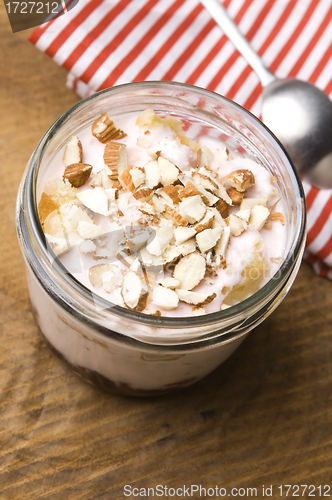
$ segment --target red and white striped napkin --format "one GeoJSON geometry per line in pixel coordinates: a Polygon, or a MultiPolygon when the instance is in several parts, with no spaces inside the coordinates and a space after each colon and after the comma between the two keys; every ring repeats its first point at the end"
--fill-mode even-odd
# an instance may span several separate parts
{"type": "MultiPolygon", "coordinates": [[[[232,99],[259,116],[261,107],[261,86],[255,74],[224,35],[198,0],[80,0],[74,8],[60,17],[34,30],[28,39],[69,71],[67,84],[83,97],[102,89],[122,83],[146,80],[172,80],[196,85],[215,91],[232,99]]],[[[267,66],[280,77],[295,77],[312,82],[332,97],[332,0],[223,0],[224,5],[258,53],[262,56],[267,66]]],[[[306,257],[318,274],[332,279],[332,190],[318,190],[304,182],[308,214],[308,233],[306,257]]]]}

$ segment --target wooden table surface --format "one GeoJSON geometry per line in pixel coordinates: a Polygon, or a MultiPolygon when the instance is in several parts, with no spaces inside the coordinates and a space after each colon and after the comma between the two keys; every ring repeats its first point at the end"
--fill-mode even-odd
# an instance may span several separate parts
{"type": "MultiPolygon", "coordinates": [[[[32,316],[25,278],[25,267],[16,238],[14,214],[16,194],[21,176],[28,159],[42,134],[60,114],[77,101],[78,97],[65,86],[66,72],[25,40],[29,31],[12,34],[2,1],[0,7],[1,34],[0,159],[1,176],[0,189],[1,219],[0,298],[1,322],[0,343],[0,500],[63,500],[124,499],[124,486],[144,488],[166,485],[170,488],[197,485],[207,488],[227,488],[227,497],[231,488],[257,488],[257,498],[263,498],[262,487],[272,486],[272,498],[280,498],[280,485],[315,485],[318,498],[320,485],[332,484],[332,283],[317,276],[304,262],[290,293],[276,311],[248,337],[232,357],[211,375],[191,388],[177,394],[151,399],[133,399],[109,395],[86,384],[68,370],[44,343],[32,316]]],[[[201,497],[197,494],[192,498],[216,498],[203,492],[201,497]]],[[[308,489],[302,498],[307,498],[308,489]]],[[[242,497],[251,498],[250,493],[242,497]]]]}

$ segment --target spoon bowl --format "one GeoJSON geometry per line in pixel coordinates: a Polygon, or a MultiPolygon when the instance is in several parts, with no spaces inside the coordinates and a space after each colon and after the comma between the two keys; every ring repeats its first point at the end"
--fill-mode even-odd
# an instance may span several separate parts
{"type": "Polygon", "coordinates": [[[265,87],[263,93],[262,116],[264,122],[282,143],[289,155],[293,163],[302,176],[318,187],[324,188],[332,187],[332,103],[326,94],[310,83],[294,79],[276,79],[265,87]]]}
{"type": "Polygon", "coordinates": [[[268,70],[260,58],[239,30],[219,0],[201,0],[201,2],[256,73],[261,81],[263,88],[262,117],[264,122],[281,142],[301,177],[319,188],[332,188],[332,103],[326,94],[310,83],[295,79],[279,79],[268,70]]]}

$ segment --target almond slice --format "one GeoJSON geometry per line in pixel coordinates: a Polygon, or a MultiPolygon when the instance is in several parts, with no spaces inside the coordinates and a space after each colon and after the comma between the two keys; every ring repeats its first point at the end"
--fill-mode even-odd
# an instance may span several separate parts
{"type": "Polygon", "coordinates": [[[227,193],[229,197],[230,197],[234,205],[238,205],[241,204],[245,194],[245,191],[241,192],[236,189],[237,188],[231,187],[227,189],[227,193]]]}
{"type": "Polygon", "coordinates": [[[260,231],[269,217],[270,213],[269,209],[261,205],[256,205],[252,207],[249,221],[250,225],[256,229],[258,231],[260,231]]]}
{"type": "Polygon", "coordinates": [[[90,187],[94,187],[92,188],[99,187],[105,187],[103,186],[102,185],[102,173],[101,171],[97,173],[91,173],[91,179],[89,183],[90,187]]]}
{"type": "Polygon", "coordinates": [[[149,253],[146,247],[142,247],[139,251],[139,259],[143,268],[158,268],[162,269],[163,263],[163,258],[160,256],[153,255],[149,253]]]}
{"type": "Polygon", "coordinates": [[[82,148],[82,144],[78,137],[76,136],[72,136],[67,143],[65,147],[63,160],[65,167],[66,167],[73,164],[80,163],[82,162],[83,155],[82,148]]]}
{"type": "Polygon", "coordinates": [[[230,206],[232,206],[233,203],[232,200],[228,194],[228,193],[223,185],[219,183],[219,187],[217,192],[214,193],[218,196],[218,197],[222,199],[230,206]]]}
{"type": "Polygon", "coordinates": [[[223,228],[221,227],[216,227],[218,228],[211,229],[207,229],[201,232],[196,235],[196,240],[199,248],[202,253],[204,253],[213,248],[216,244],[221,235],[223,228]]]}
{"type": "Polygon", "coordinates": [[[102,187],[95,187],[97,188],[92,188],[81,191],[76,194],[77,198],[88,208],[94,212],[103,215],[109,215],[108,204],[108,200],[107,195],[105,191],[102,187]]]}
{"type": "Polygon", "coordinates": [[[96,287],[100,287],[103,285],[102,276],[107,272],[112,270],[117,267],[113,265],[109,264],[98,264],[91,267],[90,266],[89,273],[89,280],[92,286],[96,287]]]}
{"type": "Polygon", "coordinates": [[[211,302],[216,296],[215,292],[211,295],[200,293],[185,290],[181,289],[176,289],[175,292],[180,300],[192,305],[194,305],[198,307],[201,307],[211,302]]]}
{"type": "Polygon", "coordinates": [[[210,177],[199,172],[193,172],[192,176],[195,182],[204,188],[213,192],[218,189],[218,184],[210,178],[210,177]]]}
{"type": "Polygon", "coordinates": [[[174,234],[175,240],[177,245],[180,245],[191,238],[196,234],[196,230],[194,228],[182,227],[178,227],[174,229],[174,234]]]}
{"type": "Polygon", "coordinates": [[[194,238],[192,238],[179,245],[176,247],[182,256],[185,256],[192,253],[193,252],[195,252],[196,248],[196,239],[194,238]]]}
{"type": "Polygon", "coordinates": [[[211,206],[215,204],[218,200],[218,198],[198,184],[191,180],[185,175],[180,175],[179,180],[186,186],[181,190],[179,192],[179,196],[181,200],[188,197],[193,196],[200,195],[203,201],[206,205],[211,206]]]}
{"type": "Polygon", "coordinates": [[[167,203],[172,204],[176,204],[180,203],[181,199],[180,200],[179,194],[180,186],[168,185],[158,190],[158,194],[159,194],[164,198],[167,203]]]}
{"type": "Polygon", "coordinates": [[[195,305],[195,308],[194,306],[193,311],[197,310],[198,309],[202,308],[210,303],[216,298],[217,294],[215,293],[212,294],[208,296],[201,302],[195,305]]]}
{"type": "MultiPolygon", "coordinates": [[[[100,173],[100,182],[99,186],[103,187],[105,189],[112,188],[115,181],[110,178],[109,173],[110,171],[106,165],[105,164],[104,171],[103,169],[100,173]]],[[[91,187],[91,182],[90,185],[91,187]]]]}
{"type": "Polygon", "coordinates": [[[246,221],[236,215],[232,214],[229,218],[229,223],[230,231],[233,236],[238,236],[242,234],[247,228],[247,224],[246,221]]]}
{"type": "Polygon", "coordinates": [[[190,181],[188,181],[183,189],[180,190],[178,194],[180,200],[193,196],[200,196],[201,194],[200,190],[190,181]]]}
{"type": "Polygon", "coordinates": [[[178,225],[183,226],[188,226],[188,221],[178,212],[172,208],[168,205],[165,205],[165,214],[166,218],[168,216],[170,219],[175,221],[178,225]]]}
{"type": "Polygon", "coordinates": [[[167,266],[169,264],[174,264],[182,254],[180,246],[177,247],[173,245],[169,245],[164,252],[162,256],[163,262],[163,264],[167,266]]]}
{"type": "Polygon", "coordinates": [[[143,169],[135,167],[132,167],[130,171],[130,176],[131,174],[133,185],[134,183],[135,188],[138,188],[145,180],[145,175],[143,169]]]}
{"type": "Polygon", "coordinates": [[[153,191],[151,188],[141,188],[133,193],[134,198],[139,201],[144,202],[148,201],[152,197],[153,191]]]}
{"type": "Polygon", "coordinates": [[[242,169],[234,171],[222,179],[223,183],[225,181],[232,187],[236,189],[241,192],[245,191],[249,188],[255,184],[255,178],[253,174],[250,170],[242,169]]]}
{"type": "Polygon", "coordinates": [[[152,294],[152,300],[154,304],[162,309],[166,310],[170,310],[175,309],[178,305],[179,299],[177,295],[174,291],[159,285],[154,288],[152,294]]]}
{"type": "Polygon", "coordinates": [[[249,198],[245,197],[241,203],[240,209],[241,211],[244,210],[251,208],[256,205],[261,205],[265,207],[267,204],[267,199],[265,198],[249,198]]]}
{"type": "Polygon", "coordinates": [[[229,210],[229,206],[226,202],[226,201],[220,198],[219,199],[215,205],[214,206],[218,211],[222,217],[224,219],[228,217],[229,210]]]}
{"type": "Polygon", "coordinates": [[[215,247],[214,246],[214,250],[216,258],[216,264],[219,265],[224,265],[225,263],[227,246],[228,246],[230,239],[230,227],[226,226],[223,230],[222,234],[215,247]]]}
{"type": "Polygon", "coordinates": [[[203,144],[197,152],[196,166],[197,168],[202,167],[206,167],[206,168],[210,167],[211,161],[213,159],[213,155],[212,152],[205,146],[203,144]]]}
{"type": "Polygon", "coordinates": [[[134,167],[127,167],[129,168],[125,169],[119,177],[119,181],[123,188],[128,190],[132,192],[133,194],[136,190],[136,188],[131,175],[131,169],[134,167]]]}
{"type": "Polygon", "coordinates": [[[180,282],[174,278],[170,277],[166,277],[158,280],[158,284],[162,285],[164,287],[173,289],[178,287],[180,284],[180,282]]]}
{"type": "Polygon", "coordinates": [[[111,187],[105,189],[105,192],[109,201],[116,201],[114,200],[118,199],[118,189],[111,187]]]}
{"type": "Polygon", "coordinates": [[[205,274],[206,267],[206,263],[204,257],[198,253],[194,252],[180,259],[174,268],[173,277],[179,281],[181,289],[186,290],[190,290],[199,284],[203,278],[205,274]]]}
{"type": "Polygon", "coordinates": [[[117,180],[118,178],[127,167],[127,150],[125,144],[112,141],[106,143],[103,156],[104,161],[109,170],[108,174],[111,180],[117,180]]]}
{"type": "Polygon", "coordinates": [[[249,222],[251,210],[250,209],[246,209],[244,210],[239,210],[235,215],[240,218],[247,222],[247,223],[249,222]]]}
{"type": "Polygon", "coordinates": [[[179,169],[171,162],[167,159],[162,157],[163,156],[159,156],[157,162],[158,160],[158,165],[160,173],[160,182],[165,186],[169,185],[176,181],[178,177],[179,171],[179,169]]]}
{"type": "Polygon", "coordinates": [[[148,291],[146,282],[139,275],[132,271],[129,271],[125,276],[122,283],[121,292],[124,301],[127,307],[136,311],[141,312],[145,309],[147,301],[148,295],[148,291]]]}
{"type": "Polygon", "coordinates": [[[196,233],[199,233],[203,231],[212,227],[215,217],[215,215],[209,211],[209,212],[206,213],[204,217],[198,224],[194,226],[196,233]]]}
{"type": "Polygon", "coordinates": [[[67,179],[73,187],[78,188],[82,186],[86,183],[90,176],[92,170],[92,166],[88,164],[78,163],[69,164],[65,169],[63,176],[63,180],[67,179]]]}
{"type": "Polygon", "coordinates": [[[157,160],[152,160],[145,164],[143,168],[146,176],[146,186],[153,189],[154,188],[160,183],[161,179],[161,175],[159,167],[158,162],[157,160]]]}
{"type": "Polygon", "coordinates": [[[109,117],[107,113],[104,113],[96,119],[92,125],[92,134],[102,143],[107,143],[108,141],[121,139],[127,135],[121,130],[116,128],[113,122],[109,117]]]}
{"type": "Polygon", "coordinates": [[[184,198],[180,203],[178,207],[182,215],[187,219],[189,223],[195,223],[201,220],[204,216],[206,212],[206,206],[202,200],[201,196],[197,195],[188,198],[184,198]]]}
{"type": "Polygon", "coordinates": [[[155,233],[150,236],[147,243],[146,248],[149,253],[153,255],[160,256],[163,254],[170,242],[173,237],[173,227],[161,227],[156,230],[155,233]]]}
{"type": "Polygon", "coordinates": [[[151,228],[139,228],[133,232],[129,231],[126,231],[127,240],[127,244],[131,253],[135,253],[139,251],[147,242],[153,231],[151,228]]]}

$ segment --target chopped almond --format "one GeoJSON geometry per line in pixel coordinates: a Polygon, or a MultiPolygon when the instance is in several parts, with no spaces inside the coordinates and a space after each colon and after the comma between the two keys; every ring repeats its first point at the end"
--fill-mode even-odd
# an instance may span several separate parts
{"type": "Polygon", "coordinates": [[[230,197],[234,205],[238,205],[241,204],[245,194],[245,191],[242,192],[233,187],[230,187],[227,191],[228,196],[230,197]]]}
{"type": "Polygon", "coordinates": [[[194,305],[200,308],[201,307],[211,302],[216,297],[215,293],[211,295],[200,293],[188,291],[187,290],[177,289],[176,292],[180,300],[186,302],[186,303],[194,305]]]}
{"type": "Polygon", "coordinates": [[[167,288],[171,288],[172,289],[177,288],[180,284],[180,282],[174,278],[170,277],[166,277],[158,280],[158,283],[163,286],[167,288]]]}
{"type": "Polygon", "coordinates": [[[126,145],[124,144],[112,141],[108,141],[105,146],[103,158],[106,165],[110,171],[108,174],[111,180],[117,180],[118,178],[127,167],[127,158],[126,145]]]}
{"type": "Polygon", "coordinates": [[[107,113],[104,113],[94,121],[92,125],[92,133],[100,142],[105,143],[112,140],[119,140],[127,135],[121,130],[116,128],[113,122],[109,117],[107,113]]]}
{"type": "Polygon", "coordinates": [[[199,284],[203,278],[205,274],[206,266],[206,262],[204,258],[200,253],[194,252],[182,258],[176,265],[174,269],[173,276],[176,280],[180,281],[180,288],[183,290],[190,290],[199,284]]]}
{"type": "Polygon", "coordinates": [[[187,198],[192,196],[201,195],[201,192],[194,185],[190,180],[189,182],[187,182],[184,188],[179,191],[178,195],[181,201],[183,198],[187,198]]]}
{"type": "Polygon", "coordinates": [[[218,190],[218,184],[208,176],[198,172],[193,172],[192,176],[195,181],[199,184],[205,189],[212,191],[218,190]]]}
{"type": "Polygon", "coordinates": [[[133,271],[129,271],[125,276],[122,283],[121,292],[124,301],[127,307],[136,311],[140,312],[144,310],[146,306],[148,295],[148,291],[146,281],[133,271]]]}
{"type": "Polygon", "coordinates": [[[201,220],[204,216],[206,212],[206,206],[202,200],[201,196],[195,195],[188,198],[184,198],[180,203],[178,207],[181,213],[187,219],[189,223],[195,223],[201,220]]]}
{"type": "Polygon", "coordinates": [[[158,160],[158,165],[160,172],[161,179],[161,183],[165,186],[171,184],[176,181],[179,173],[179,169],[171,162],[167,159],[161,156],[159,156],[157,162],[158,160]]]}
{"type": "Polygon", "coordinates": [[[250,209],[254,206],[257,205],[261,205],[265,207],[267,203],[267,199],[265,198],[249,198],[245,197],[241,203],[240,209],[241,211],[243,210],[250,209]]]}
{"type": "Polygon", "coordinates": [[[196,230],[194,228],[182,227],[181,226],[174,229],[174,234],[175,240],[177,245],[180,245],[191,238],[196,234],[196,230]]]}
{"type": "Polygon", "coordinates": [[[196,240],[199,248],[202,253],[204,253],[213,248],[216,244],[221,235],[223,228],[221,227],[216,227],[218,228],[211,229],[207,229],[201,232],[196,235],[196,240]]]}
{"type": "Polygon", "coordinates": [[[159,167],[158,162],[157,160],[154,160],[150,161],[144,165],[144,169],[146,177],[146,185],[150,188],[154,189],[153,188],[157,187],[161,180],[161,175],[159,167]]]}
{"type": "Polygon", "coordinates": [[[90,176],[92,170],[92,166],[88,164],[78,163],[74,163],[67,166],[64,172],[63,177],[64,180],[67,179],[73,187],[78,188],[82,186],[86,183],[90,176]]]}
{"type": "Polygon", "coordinates": [[[229,210],[229,206],[224,200],[220,198],[214,206],[216,206],[215,207],[223,218],[229,217],[228,216],[229,210]]]}
{"type": "Polygon", "coordinates": [[[149,253],[153,255],[160,256],[163,254],[167,247],[173,237],[173,228],[165,226],[166,227],[161,227],[156,230],[149,238],[147,243],[146,248],[149,253]]]}
{"type": "Polygon", "coordinates": [[[179,225],[182,226],[188,226],[188,221],[178,212],[166,204],[165,207],[165,215],[167,215],[179,225]]]}
{"type": "Polygon", "coordinates": [[[76,136],[72,136],[67,143],[65,148],[63,160],[66,168],[69,165],[82,162],[83,155],[82,148],[82,144],[78,137],[76,136]]]}
{"type": "Polygon", "coordinates": [[[159,188],[158,194],[160,194],[168,203],[172,203],[177,204],[181,201],[178,192],[179,194],[180,186],[175,186],[170,184],[160,189],[159,188]]]}
{"type": "Polygon", "coordinates": [[[250,220],[249,221],[250,225],[254,227],[257,231],[260,231],[269,217],[270,213],[269,209],[261,205],[255,205],[251,210],[250,220]]]}
{"type": "Polygon", "coordinates": [[[159,285],[154,288],[152,295],[152,299],[154,304],[162,309],[166,310],[170,310],[175,309],[178,305],[179,300],[177,294],[172,290],[163,286],[159,285]]]}
{"type": "Polygon", "coordinates": [[[106,272],[113,271],[117,270],[117,266],[109,264],[98,264],[91,267],[90,266],[89,273],[89,280],[93,287],[100,287],[104,284],[102,279],[106,272]]]}
{"type": "Polygon", "coordinates": [[[108,200],[106,192],[102,187],[97,187],[95,188],[91,188],[78,192],[76,196],[85,206],[94,212],[103,215],[109,215],[108,204],[108,200]]]}
{"type": "Polygon", "coordinates": [[[223,181],[227,181],[229,185],[241,192],[245,191],[249,188],[255,184],[255,178],[253,174],[250,170],[241,169],[234,171],[225,177],[224,176],[223,181]]]}
{"type": "Polygon", "coordinates": [[[247,224],[245,220],[242,219],[236,215],[232,214],[229,218],[229,223],[230,231],[233,236],[238,236],[242,234],[247,228],[247,224]]]}
{"type": "Polygon", "coordinates": [[[134,192],[133,195],[135,199],[143,202],[147,201],[152,197],[153,191],[151,188],[143,188],[134,192]]]}
{"type": "Polygon", "coordinates": [[[217,295],[218,294],[214,293],[208,296],[201,302],[195,305],[196,306],[192,309],[195,310],[199,309],[207,305],[213,301],[216,297],[217,295]]]}
{"type": "Polygon", "coordinates": [[[133,180],[130,172],[131,172],[132,167],[129,167],[120,175],[119,180],[119,181],[124,188],[127,189],[133,193],[136,191],[136,188],[133,182],[133,180]]]}
{"type": "Polygon", "coordinates": [[[213,213],[209,212],[207,212],[203,219],[196,225],[195,224],[194,228],[197,234],[207,229],[211,228],[215,217],[213,213]]]}

